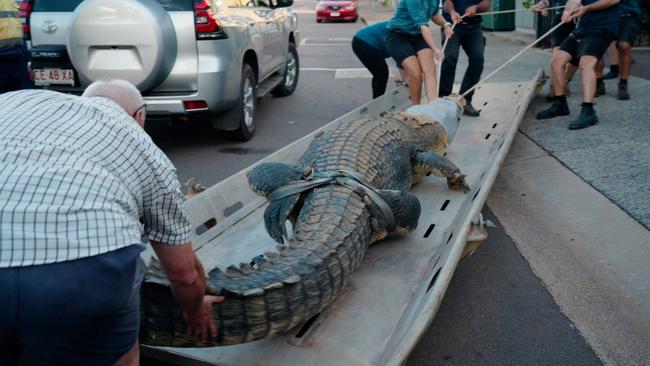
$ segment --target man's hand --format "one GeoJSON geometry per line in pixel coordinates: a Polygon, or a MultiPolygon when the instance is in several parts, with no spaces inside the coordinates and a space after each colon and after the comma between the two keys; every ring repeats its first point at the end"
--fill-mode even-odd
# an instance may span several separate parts
{"type": "Polygon", "coordinates": [[[454,33],[454,32],[451,25],[447,24],[446,23],[444,27],[443,25],[443,32],[446,39],[448,39],[452,37],[454,33]]]}
{"type": "Polygon", "coordinates": [[[478,10],[478,6],[476,5],[472,5],[472,6],[467,7],[464,15],[467,17],[473,17],[477,15],[478,10]]]}
{"type": "Polygon", "coordinates": [[[443,61],[444,56],[439,48],[432,48],[434,60],[437,63],[439,63],[443,61]]]}
{"type": "Polygon", "coordinates": [[[573,20],[573,15],[566,11],[564,11],[561,18],[561,22],[564,23],[568,23],[573,20]]]}
{"type": "Polygon", "coordinates": [[[548,9],[547,11],[548,5],[548,3],[544,0],[543,0],[531,7],[531,11],[537,13],[541,13],[543,17],[548,15],[548,9]]]}
{"type": "Polygon", "coordinates": [[[589,11],[589,10],[588,6],[586,6],[580,5],[574,12],[572,16],[572,19],[574,19],[578,18],[582,16],[589,11]]]}
{"type": "Polygon", "coordinates": [[[187,335],[194,338],[199,341],[204,342],[211,338],[216,337],[218,333],[216,324],[213,315],[213,305],[224,301],[224,297],[222,296],[205,295],[198,309],[192,313],[184,312],[184,314],[187,326],[187,335]]]}
{"type": "Polygon", "coordinates": [[[462,17],[461,16],[458,12],[454,11],[451,14],[451,18],[453,23],[456,24],[460,23],[462,21],[462,17]]]}

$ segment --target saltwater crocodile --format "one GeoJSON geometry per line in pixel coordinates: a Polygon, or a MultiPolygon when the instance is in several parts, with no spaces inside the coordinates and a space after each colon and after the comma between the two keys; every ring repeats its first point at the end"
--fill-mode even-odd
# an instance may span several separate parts
{"type": "MultiPolygon", "coordinates": [[[[407,190],[429,173],[446,177],[448,186],[453,190],[467,191],[468,187],[459,169],[442,155],[448,144],[448,134],[440,123],[424,116],[400,112],[376,119],[362,119],[338,124],[314,139],[296,166],[279,163],[265,163],[257,166],[248,173],[249,183],[254,192],[271,199],[264,215],[266,230],[280,244],[276,253],[269,252],[237,267],[232,266],[225,270],[215,269],[208,274],[208,282],[213,293],[227,296],[226,301],[215,306],[214,313],[220,335],[206,343],[197,343],[186,336],[181,309],[173,300],[168,287],[147,281],[143,286],[141,334],[141,342],[150,345],[191,347],[229,345],[253,341],[290,330],[323,310],[349,282],[352,273],[360,264],[368,246],[393,231],[401,232],[416,228],[420,212],[419,200],[407,190]],[[308,184],[320,180],[330,182],[299,192],[282,187],[308,184]],[[287,233],[285,224],[287,220],[293,223],[293,233],[287,233]]],[[[455,103],[445,103],[441,99],[440,108],[458,108],[455,103]]]]}

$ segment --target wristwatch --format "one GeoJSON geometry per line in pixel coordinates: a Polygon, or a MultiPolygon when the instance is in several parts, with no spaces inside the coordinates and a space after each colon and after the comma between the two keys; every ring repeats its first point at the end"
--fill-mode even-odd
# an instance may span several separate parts
{"type": "Polygon", "coordinates": [[[446,22],[443,26],[443,28],[446,26],[452,27],[452,23],[448,22],[446,22]]]}

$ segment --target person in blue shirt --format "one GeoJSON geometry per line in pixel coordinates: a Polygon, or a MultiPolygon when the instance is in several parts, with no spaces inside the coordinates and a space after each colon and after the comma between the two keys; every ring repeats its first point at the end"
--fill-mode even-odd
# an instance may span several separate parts
{"type": "MultiPolygon", "coordinates": [[[[476,84],[480,79],[484,65],[484,58],[485,38],[481,26],[482,17],[476,14],[490,10],[491,0],[444,0],[444,18],[448,21],[455,23],[454,34],[449,40],[445,50],[444,60],[441,71],[441,79],[440,96],[446,96],[451,94],[454,82],[456,68],[460,46],[468,56],[468,65],[460,87],[460,95],[476,84]]],[[[475,117],[481,113],[472,106],[473,91],[466,96],[466,106],[463,114],[475,117]]]]}
{"type": "Polygon", "coordinates": [[[387,29],[388,21],[383,21],[363,28],[356,32],[352,40],[352,49],[355,54],[372,75],[372,89],[373,99],[377,98],[385,93],[389,72],[385,59],[390,57],[384,39],[387,33],[387,29]]]}
{"type": "Polygon", "coordinates": [[[577,119],[568,126],[572,130],[585,128],[598,123],[598,118],[593,106],[597,80],[596,67],[599,60],[607,49],[610,43],[616,39],[618,34],[620,19],[618,8],[619,0],[569,0],[562,16],[562,21],[567,23],[579,17],[578,27],[562,43],[558,49],[554,50],[551,63],[552,82],[554,86],[555,99],[550,107],[537,115],[537,119],[546,119],[570,114],[564,91],[566,82],[564,72],[566,64],[570,62],[579,66],[581,74],[582,95],[583,99],[581,112],[577,119]]]}
{"type": "Polygon", "coordinates": [[[423,80],[427,98],[429,102],[436,98],[437,79],[434,61],[434,57],[439,60],[443,57],[441,53],[435,46],[432,34],[428,26],[430,20],[443,28],[446,35],[451,36],[451,28],[445,22],[438,10],[438,0],[401,0],[394,15],[390,20],[387,27],[388,31],[385,40],[388,52],[393,59],[403,68],[408,75],[409,80],[408,84],[411,102],[413,105],[421,103],[421,85],[423,80]]]}

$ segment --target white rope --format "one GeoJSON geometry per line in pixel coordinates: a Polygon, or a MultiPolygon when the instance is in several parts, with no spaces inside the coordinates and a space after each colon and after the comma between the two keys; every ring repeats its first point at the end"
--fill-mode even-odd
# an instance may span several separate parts
{"type": "MultiPolygon", "coordinates": [[[[438,61],[440,62],[436,62],[437,66],[437,78],[436,93],[434,98],[436,98],[439,96],[439,92],[441,81],[441,74],[442,62],[438,61]]],[[[440,52],[444,60],[445,49],[449,40],[449,38],[445,38],[445,41],[444,41],[440,52]]],[[[451,26],[451,27],[452,32],[458,23],[455,23],[451,26]]],[[[443,29],[443,35],[444,33],[444,27],[443,29]]]]}
{"type": "MultiPolygon", "coordinates": [[[[480,83],[484,82],[487,78],[491,76],[510,62],[528,49],[532,47],[553,31],[559,27],[559,24],[542,36],[532,44],[513,57],[513,58],[482,80],[469,90],[462,95],[465,96],[469,92],[474,89],[480,83]]],[[[478,13],[475,15],[492,15],[510,13],[522,11],[530,11],[530,8],[521,8],[523,9],[518,9],[478,13]]],[[[441,82],[441,74],[442,62],[437,62],[437,85],[436,92],[435,96],[438,97],[441,82]]],[[[449,38],[445,38],[445,39],[441,48],[441,54],[444,58],[445,51],[449,38]]],[[[561,9],[565,7],[565,5],[560,6],[550,7],[541,10],[548,10],[561,9]]],[[[451,28],[452,32],[456,26],[461,22],[457,22],[452,24],[451,28]]],[[[462,19],[468,15],[464,14],[461,18],[462,19]]],[[[442,32],[444,33],[444,26],[442,32]]]]}
{"type": "Polygon", "coordinates": [[[522,50],[512,57],[499,67],[493,71],[461,95],[461,96],[465,97],[479,86],[498,72],[506,66],[517,58],[526,51],[531,48],[537,44],[543,39],[560,27],[566,23],[560,22],[544,34],[522,50]]]}
{"type": "MultiPolygon", "coordinates": [[[[524,11],[533,11],[529,8],[521,8],[519,9],[505,10],[497,11],[493,11],[481,13],[477,13],[476,15],[493,15],[511,13],[519,12],[524,11]]],[[[565,7],[565,5],[561,6],[550,7],[544,8],[539,10],[547,11],[550,10],[561,9],[565,7]]]]}

